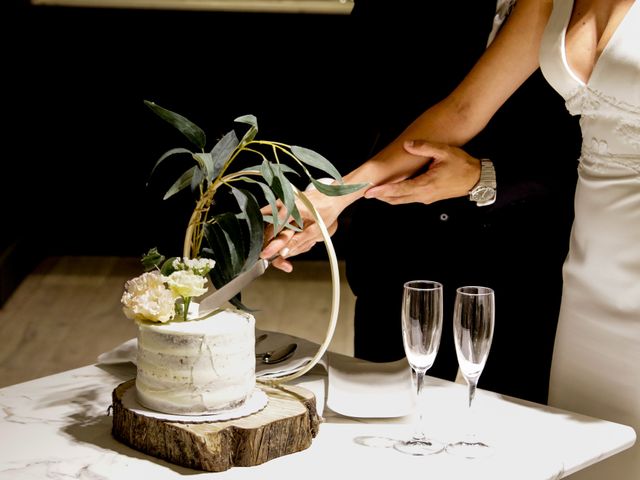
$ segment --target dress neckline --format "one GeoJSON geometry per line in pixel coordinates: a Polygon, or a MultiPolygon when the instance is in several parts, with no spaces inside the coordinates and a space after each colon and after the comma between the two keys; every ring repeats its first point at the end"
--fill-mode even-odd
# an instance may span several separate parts
{"type": "Polygon", "coordinates": [[[575,5],[575,0],[569,0],[570,4],[569,14],[566,20],[562,33],[562,39],[561,50],[563,63],[567,71],[574,80],[580,85],[584,87],[589,86],[597,71],[601,61],[614,42],[620,30],[622,30],[629,17],[631,17],[631,12],[639,2],[635,0],[623,17],[597,58],[594,64],[588,79],[585,81],[576,74],[569,64],[567,57],[566,42],[567,30],[572,17],[575,5]]]}

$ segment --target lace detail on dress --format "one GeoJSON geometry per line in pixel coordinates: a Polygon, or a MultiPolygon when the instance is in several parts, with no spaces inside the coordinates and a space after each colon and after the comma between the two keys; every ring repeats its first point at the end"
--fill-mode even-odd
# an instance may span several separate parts
{"type": "Polygon", "coordinates": [[[640,122],[640,107],[618,99],[612,96],[603,93],[595,89],[583,85],[578,87],[570,94],[565,103],[568,110],[572,115],[592,116],[597,113],[602,114],[604,110],[611,110],[611,113],[617,116],[625,117],[637,124],[640,122]]]}
{"type": "MultiPolygon", "coordinates": [[[[594,121],[600,122],[609,121],[609,128],[615,132],[614,138],[623,140],[624,147],[622,152],[611,153],[607,140],[595,137],[584,137],[583,142],[583,156],[590,159],[590,167],[596,171],[603,162],[609,162],[617,165],[630,167],[636,172],[640,167],[640,107],[621,100],[585,85],[581,85],[575,89],[566,101],[566,106],[571,115],[581,115],[580,123],[584,134],[593,132],[593,128],[586,126],[594,121]]],[[[620,141],[615,149],[620,150],[620,141]]]]}
{"type": "Polygon", "coordinates": [[[628,144],[632,146],[640,151],[640,123],[631,123],[621,122],[621,124],[616,128],[616,132],[628,142],[628,144]]]}
{"type": "Polygon", "coordinates": [[[628,154],[612,154],[608,152],[607,142],[593,138],[591,142],[591,146],[587,146],[586,141],[583,146],[580,161],[578,168],[580,171],[586,169],[592,172],[608,175],[612,166],[621,167],[626,170],[631,169],[637,176],[636,180],[640,182],[640,155],[628,154]]]}

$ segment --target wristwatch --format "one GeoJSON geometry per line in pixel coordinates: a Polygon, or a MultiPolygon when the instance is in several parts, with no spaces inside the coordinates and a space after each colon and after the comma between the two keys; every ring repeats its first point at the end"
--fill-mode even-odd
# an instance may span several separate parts
{"type": "Polygon", "coordinates": [[[495,202],[497,194],[497,186],[495,170],[492,162],[488,159],[481,159],[481,168],[480,179],[476,184],[469,192],[469,200],[476,202],[477,206],[487,206],[492,204],[495,202]]]}

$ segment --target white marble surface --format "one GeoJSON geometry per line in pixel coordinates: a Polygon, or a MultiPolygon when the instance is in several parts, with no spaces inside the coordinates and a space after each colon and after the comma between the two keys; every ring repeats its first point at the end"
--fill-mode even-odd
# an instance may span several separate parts
{"type": "MultiPolygon", "coordinates": [[[[493,444],[495,455],[485,460],[467,460],[444,453],[427,457],[409,457],[388,447],[393,440],[410,435],[409,418],[359,419],[340,416],[325,407],[323,424],[310,449],[254,467],[235,468],[222,473],[200,472],[174,465],[136,451],[114,440],[111,435],[111,418],[107,412],[114,386],[136,375],[132,364],[103,366],[93,365],[0,389],[0,480],[39,479],[70,479],[91,480],[114,479],[172,479],[181,477],[238,479],[293,478],[315,479],[348,478],[386,479],[400,476],[404,478],[537,480],[560,478],[631,446],[636,434],[628,427],[479,391],[476,398],[477,431],[493,444]]],[[[425,402],[429,432],[443,442],[457,439],[465,425],[465,387],[429,378],[425,402]]],[[[301,384],[323,395],[326,376],[318,375],[303,379],[301,384]]]]}

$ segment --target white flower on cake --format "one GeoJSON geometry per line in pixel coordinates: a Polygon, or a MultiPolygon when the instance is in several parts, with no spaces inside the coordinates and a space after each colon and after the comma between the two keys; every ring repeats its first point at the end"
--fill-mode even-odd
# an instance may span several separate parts
{"type": "Polygon", "coordinates": [[[124,306],[123,309],[126,316],[131,319],[136,320],[144,320],[164,323],[173,319],[176,311],[175,304],[177,296],[165,285],[165,278],[158,271],[144,273],[140,276],[127,281],[125,287],[125,291],[121,300],[124,306]]]}
{"type": "Polygon", "coordinates": [[[208,259],[171,258],[167,260],[154,247],[143,257],[142,262],[149,271],[137,277],[126,282],[125,291],[121,300],[124,312],[127,317],[134,320],[164,323],[171,321],[177,316],[186,322],[189,311],[189,307],[192,298],[201,296],[209,290],[206,286],[208,274],[215,265],[215,261],[208,259]]]}
{"type": "Polygon", "coordinates": [[[210,270],[214,268],[215,264],[215,260],[204,258],[197,258],[193,259],[185,257],[181,258],[183,259],[177,258],[174,259],[172,265],[175,270],[190,270],[196,274],[203,276],[207,274],[210,270]]]}
{"type": "Polygon", "coordinates": [[[209,290],[204,286],[206,282],[206,278],[187,270],[179,270],[174,272],[166,278],[167,285],[172,292],[178,296],[185,297],[196,297],[202,295],[209,290]]]}

